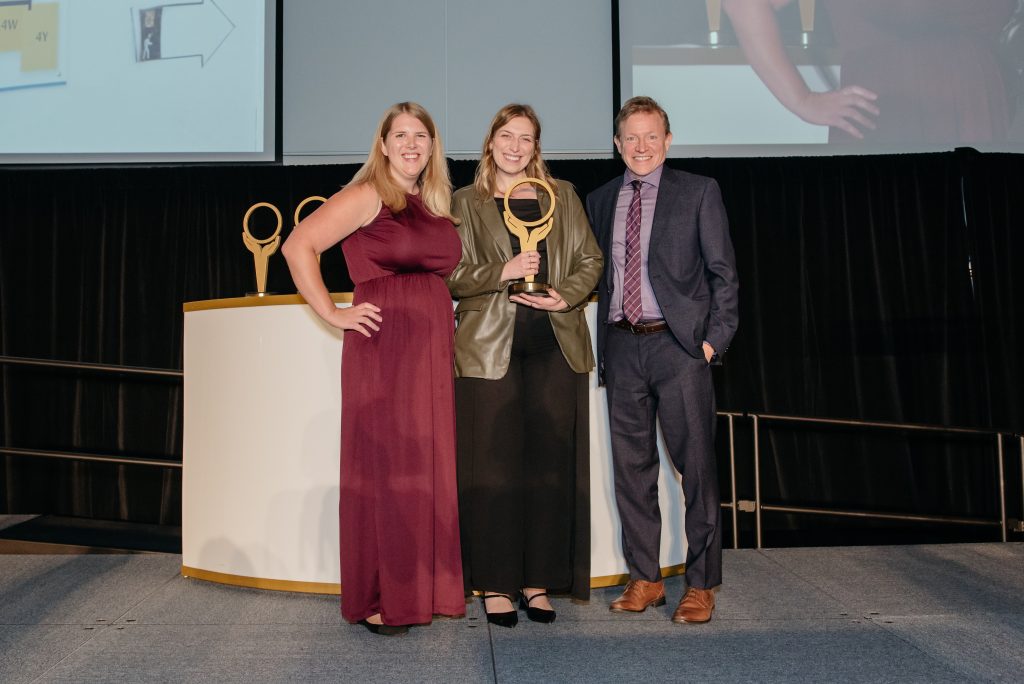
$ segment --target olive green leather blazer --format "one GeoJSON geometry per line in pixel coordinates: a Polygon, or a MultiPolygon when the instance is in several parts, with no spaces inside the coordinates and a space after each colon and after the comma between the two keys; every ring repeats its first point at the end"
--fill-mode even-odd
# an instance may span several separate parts
{"type": "MultiPolygon", "coordinates": [[[[512,236],[506,227],[493,198],[480,201],[471,185],[454,192],[452,214],[462,222],[457,227],[462,243],[462,259],[448,279],[449,290],[459,302],[456,308],[455,359],[456,376],[495,379],[503,378],[509,365],[517,304],[508,301],[506,288],[509,282],[500,280],[505,262],[512,258],[512,236]]],[[[570,306],[569,311],[549,313],[553,330],[561,350],[572,370],[578,373],[587,373],[595,366],[592,345],[583,310],[602,272],[603,259],[578,196],[570,182],[558,181],[555,188],[557,197],[553,228],[546,239],[548,281],[570,306]]],[[[540,189],[538,195],[543,215],[550,206],[550,198],[540,189]]]]}

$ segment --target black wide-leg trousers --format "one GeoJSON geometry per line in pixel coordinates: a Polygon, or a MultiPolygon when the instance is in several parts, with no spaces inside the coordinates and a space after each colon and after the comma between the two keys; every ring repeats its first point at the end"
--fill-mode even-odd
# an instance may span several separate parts
{"type": "Polygon", "coordinates": [[[573,584],[577,459],[577,440],[588,436],[576,434],[579,386],[588,376],[574,372],[566,362],[545,316],[541,330],[530,335],[527,327],[518,326],[507,373],[502,379],[456,378],[459,505],[464,577],[468,589],[514,593],[523,587],[540,587],[564,592],[573,584]]]}

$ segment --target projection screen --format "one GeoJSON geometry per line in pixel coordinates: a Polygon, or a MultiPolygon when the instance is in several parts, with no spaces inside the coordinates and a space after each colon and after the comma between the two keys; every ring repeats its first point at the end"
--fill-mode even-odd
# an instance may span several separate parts
{"type": "Polygon", "coordinates": [[[1016,0],[619,0],[621,101],[640,94],[654,96],[668,111],[674,132],[673,156],[746,156],[800,154],[886,153],[940,151],[967,145],[985,151],[1023,151],[1024,136],[1018,100],[1024,81],[1024,31],[1017,31],[1024,19],[1016,0]]]}
{"type": "Polygon", "coordinates": [[[157,0],[0,0],[0,120],[5,134],[0,138],[0,163],[85,163],[185,161],[269,161],[275,159],[275,0],[192,0],[162,3],[157,0]]]}
{"type": "Polygon", "coordinates": [[[325,163],[363,160],[381,112],[396,101],[415,100],[427,108],[440,128],[447,155],[456,158],[477,158],[490,119],[499,108],[512,101],[533,104],[543,124],[543,150],[547,157],[609,157],[611,152],[611,121],[613,117],[611,11],[609,0],[524,0],[511,4],[494,0],[377,0],[363,3],[332,0],[290,0],[284,5],[283,124],[283,163],[325,163]]]}

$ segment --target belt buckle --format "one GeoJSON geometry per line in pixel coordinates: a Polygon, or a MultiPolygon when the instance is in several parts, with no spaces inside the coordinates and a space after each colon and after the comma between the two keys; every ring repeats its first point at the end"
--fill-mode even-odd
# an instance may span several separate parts
{"type": "Polygon", "coordinates": [[[660,331],[659,325],[663,324],[663,321],[654,321],[650,322],[638,322],[635,326],[635,334],[640,334],[644,335],[653,334],[656,332],[660,331]]]}

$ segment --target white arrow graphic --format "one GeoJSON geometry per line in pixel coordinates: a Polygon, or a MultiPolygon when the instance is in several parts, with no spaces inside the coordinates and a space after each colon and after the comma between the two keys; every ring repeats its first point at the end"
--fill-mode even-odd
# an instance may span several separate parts
{"type": "Polygon", "coordinates": [[[210,60],[234,29],[235,25],[214,0],[199,0],[195,2],[170,3],[137,10],[136,29],[138,38],[137,61],[147,61],[198,57],[202,67],[210,60]]]}

